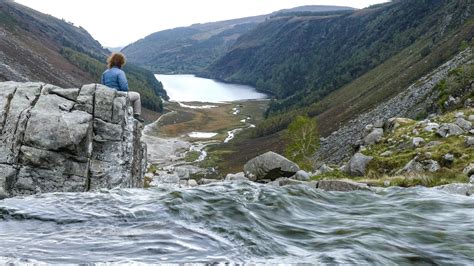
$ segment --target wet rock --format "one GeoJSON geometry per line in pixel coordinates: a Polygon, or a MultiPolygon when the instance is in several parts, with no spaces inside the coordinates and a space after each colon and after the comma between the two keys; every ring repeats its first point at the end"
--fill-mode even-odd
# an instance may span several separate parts
{"type": "Polygon", "coordinates": [[[71,191],[84,191],[101,188],[126,187],[142,186],[146,165],[146,146],[140,141],[142,125],[136,122],[127,110],[131,109],[125,93],[120,93],[101,85],[92,84],[84,86],[80,89],[62,89],[55,86],[38,83],[26,83],[6,82],[0,84],[0,111],[0,127],[2,131],[0,138],[0,173],[0,194],[9,196],[26,195],[42,192],[71,191]],[[121,99],[122,105],[112,105],[116,99],[121,99]],[[103,107],[97,102],[97,96],[103,107]]]}
{"type": "Polygon", "coordinates": [[[470,131],[472,127],[472,123],[471,122],[466,120],[463,118],[460,117],[456,119],[456,125],[457,125],[461,128],[466,131],[470,131]]]}
{"type": "Polygon", "coordinates": [[[244,166],[244,171],[245,175],[249,180],[254,181],[261,181],[265,179],[274,180],[280,177],[290,177],[300,170],[298,166],[294,163],[282,156],[273,152],[268,152],[264,154],[254,158],[247,162],[244,166]]]}
{"type": "Polygon", "coordinates": [[[366,168],[369,162],[372,161],[373,157],[367,156],[364,155],[360,153],[356,153],[351,159],[348,164],[346,168],[348,174],[352,176],[364,176],[365,174],[366,168]]]}
{"type": "Polygon", "coordinates": [[[371,133],[367,135],[364,139],[364,143],[367,145],[373,145],[379,142],[383,138],[384,132],[382,128],[374,128],[371,133]]]}
{"type": "Polygon", "coordinates": [[[310,180],[310,176],[307,172],[303,170],[299,170],[295,175],[290,178],[292,179],[302,181],[308,181],[310,180]]]}
{"type": "Polygon", "coordinates": [[[228,174],[225,179],[225,181],[246,181],[249,179],[247,178],[246,178],[244,173],[243,172],[239,172],[239,173],[232,174],[228,174]]]}
{"type": "Polygon", "coordinates": [[[452,123],[444,123],[446,124],[442,124],[440,128],[437,130],[437,134],[442,137],[445,138],[451,136],[460,135],[465,132],[463,130],[463,129],[457,125],[452,123]]]}
{"type": "Polygon", "coordinates": [[[198,186],[198,184],[196,180],[192,179],[191,179],[189,180],[188,181],[188,186],[190,187],[194,187],[198,186]]]}
{"type": "Polygon", "coordinates": [[[474,186],[473,184],[455,183],[454,184],[450,184],[436,187],[434,188],[436,189],[445,191],[449,193],[462,195],[469,196],[473,195],[474,193],[474,186]]]}
{"type": "Polygon", "coordinates": [[[321,189],[327,191],[332,191],[347,192],[351,191],[364,190],[369,191],[371,190],[366,184],[353,182],[352,181],[332,180],[321,180],[323,181],[318,181],[317,186],[318,189],[321,189]]]}
{"type": "Polygon", "coordinates": [[[471,177],[469,178],[470,184],[474,184],[474,175],[471,175],[473,176],[469,176],[471,177]]]}
{"type": "Polygon", "coordinates": [[[470,115],[468,118],[468,119],[470,122],[474,122],[474,115],[470,115]]]}
{"type": "Polygon", "coordinates": [[[280,186],[301,185],[306,186],[313,188],[315,188],[317,187],[317,183],[316,181],[310,182],[302,181],[289,178],[279,178],[269,183],[267,185],[280,186]]]}
{"type": "Polygon", "coordinates": [[[466,147],[470,147],[474,146],[474,137],[469,137],[471,136],[467,137],[466,138],[464,143],[466,147]]]}
{"type": "Polygon", "coordinates": [[[200,179],[198,183],[198,184],[203,185],[205,185],[215,183],[222,182],[219,180],[214,179],[210,179],[202,178],[204,179],[200,179]]]}

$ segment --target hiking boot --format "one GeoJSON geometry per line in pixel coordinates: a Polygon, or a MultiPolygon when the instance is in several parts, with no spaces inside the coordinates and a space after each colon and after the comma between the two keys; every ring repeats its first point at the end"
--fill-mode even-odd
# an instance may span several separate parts
{"type": "Polygon", "coordinates": [[[134,114],[134,118],[140,122],[143,123],[146,121],[142,118],[141,117],[139,114],[134,114]]]}

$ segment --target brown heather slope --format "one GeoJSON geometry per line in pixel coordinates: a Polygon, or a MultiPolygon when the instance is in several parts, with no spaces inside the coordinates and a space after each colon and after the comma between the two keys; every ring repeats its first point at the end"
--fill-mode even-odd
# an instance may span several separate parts
{"type": "Polygon", "coordinates": [[[109,53],[84,30],[66,22],[44,14],[10,1],[0,1],[0,79],[4,80],[25,81],[41,81],[64,87],[73,86],[80,86],[85,83],[92,82],[97,82],[97,77],[93,77],[85,71],[74,65],[61,55],[61,50],[64,46],[68,46],[97,55],[104,55],[109,53]]]}
{"type": "MultiPolygon", "coordinates": [[[[0,81],[10,80],[15,81],[36,81],[53,84],[62,87],[79,87],[87,83],[96,83],[100,81],[100,77],[105,67],[105,59],[110,53],[84,29],[60,19],[39,12],[9,0],[0,0],[0,81]]],[[[168,98],[161,83],[157,81],[152,72],[132,64],[127,64],[124,69],[127,73],[130,89],[141,93],[143,106],[154,111],[162,111],[162,102],[160,96],[166,99],[168,98]]]]}

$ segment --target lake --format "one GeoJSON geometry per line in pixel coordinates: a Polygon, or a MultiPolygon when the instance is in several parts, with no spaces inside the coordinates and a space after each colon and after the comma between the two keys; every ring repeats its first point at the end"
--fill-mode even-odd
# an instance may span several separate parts
{"type": "Polygon", "coordinates": [[[267,95],[259,92],[253,87],[244,85],[223,83],[215,80],[197,77],[194,75],[158,75],[157,73],[156,78],[161,81],[171,101],[190,102],[225,102],[255,99],[263,99],[267,98],[267,95]]]}

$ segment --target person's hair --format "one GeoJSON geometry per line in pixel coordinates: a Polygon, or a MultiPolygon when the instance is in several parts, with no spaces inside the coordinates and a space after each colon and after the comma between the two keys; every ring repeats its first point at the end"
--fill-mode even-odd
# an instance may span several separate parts
{"type": "Polygon", "coordinates": [[[121,68],[126,64],[126,60],[124,55],[121,53],[112,53],[112,54],[107,60],[107,64],[108,68],[116,67],[121,68]]]}

